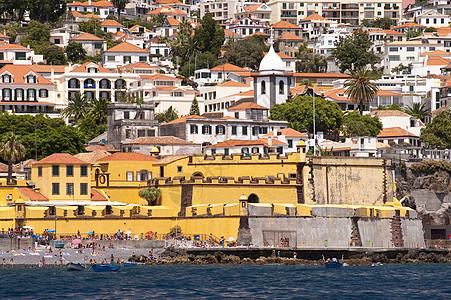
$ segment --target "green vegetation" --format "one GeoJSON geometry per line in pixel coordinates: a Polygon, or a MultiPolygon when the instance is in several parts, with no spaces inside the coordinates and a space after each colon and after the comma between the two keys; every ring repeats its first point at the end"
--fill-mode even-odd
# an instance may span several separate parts
{"type": "MultiPolygon", "coordinates": [[[[284,120],[289,122],[289,127],[301,132],[308,132],[313,133],[313,98],[309,96],[299,96],[290,100],[286,103],[274,105],[270,110],[270,119],[275,120],[284,120]]],[[[319,97],[315,97],[315,125],[316,131],[320,131],[338,134],[342,125],[343,117],[343,113],[341,109],[337,104],[319,97]]]]}
{"type": "Polygon", "coordinates": [[[12,178],[12,171],[13,163],[19,161],[25,157],[25,148],[20,142],[18,138],[12,131],[5,133],[2,137],[0,147],[0,158],[8,163],[8,173],[7,177],[10,181],[12,178]]]}
{"type": "Polygon", "coordinates": [[[193,100],[193,101],[191,105],[189,115],[200,115],[200,111],[197,99],[196,100],[196,96],[193,100]]]}
{"type": "Polygon", "coordinates": [[[11,128],[14,128],[14,132],[20,142],[25,148],[25,159],[36,158],[40,159],[54,153],[65,153],[76,154],[84,151],[83,147],[85,139],[82,133],[75,127],[66,125],[63,119],[57,118],[50,118],[44,115],[38,115],[34,116],[28,115],[10,115],[6,113],[0,113],[0,135],[11,132],[11,128]]]}
{"type": "Polygon", "coordinates": [[[346,94],[348,94],[350,99],[358,103],[359,105],[360,114],[362,114],[364,109],[364,102],[371,102],[379,89],[379,87],[371,80],[375,79],[374,74],[371,70],[369,70],[362,66],[351,72],[352,78],[345,81],[344,86],[346,89],[346,94]]]}
{"type": "Polygon", "coordinates": [[[63,49],[55,44],[51,44],[41,48],[41,51],[46,62],[51,65],[67,65],[68,62],[63,49]]]}
{"type": "Polygon", "coordinates": [[[224,58],[225,62],[241,67],[246,67],[251,69],[255,71],[258,71],[260,63],[264,56],[263,53],[268,51],[268,47],[264,43],[264,37],[255,35],[250,37],[247,37],[241,40],[231,40],[227,42],[223,49],[225,52],[224,58]]]}
{"type": "Polygon", "coordinates": [[[387,30],[391,28],[391,26],[396,24],[396,21],[390,18],[385,17],[383,18],[377,18],[374,20],[369,20],[365,19],[362,21],[362,25],[366,27],[372,27],[379,28],[387,30]]]}
{"type": "Polygon", "coordinates": [[[381,122],[377,116],[361,115],[358,112],[355,111],[351,112],[345,113],[343,119],[342,132],[345,137],[365,136],[369,136],[373,137],[377,136],[383,127],[381,122]]]}
{"type": "Polygon", "coordinates": [[[423,103],[414,103],[410,106],[408,106],[405,108],[405,112],[423,121],[424,121],[424,118],[429,116],[431,115],[430,112],[429,108],[423,103]]]}
{"type": "Polygon", "coordinates": [[[139,197],[146,199],[146,202],[147,200],[149,206],[153,206],[157,205],[157,201],[161,194],[161,190],[155,187],[147,187],[149,188],[141,189],[139,192],[139,197]]]}
{"type": "Polygon", "coordinates": [[[180,235],[178,234],[182,234],[182,230],[180,226],[178,224],[177,226],[173,226],[175,227],[170,228],[170,230],[168,234],[170,237],[174,237],[180,235]]]}
{"type": "Polygon", "coordinates": [[[327,60],[325,56],[318,54],[314,53],[313,50],[307,48],[307,44],[304,42],[300,47],[298,52],[295,56],[299,59],[296,62],[296,72],[307,73],[323,73],[327,71],[327,60]]]}
{"type": "Polygon", "coordinates": [[[19,22],[24,21],[25,12],[29,11],[29,16],[31,20],[35,20],[42,23],[52,23],[57,21],[66,11],[66,1],[56,0],[2,0],[0,3],[0,14],[6,14],[11,17],[11,20],[19,22]]]}
{"type": "Polygon", "coordinates": [[[177,110],[170,106],[168,109],[161,113],[157,113],[155,114],[155,118],[158,122],[162,123],[165,122],[169,122],[178,118],[179,117],[178,114],[177,110]]]}
{"type": "Polygon", "coordinates": [[[84,61],[86,58],[86,51],[83,47],[82,44],[75,42],[70,42],[66,48],[65,50],[67,58],[71,63],[75,63],[84,61]]]}
{"type": "Polygon", "coordinates": [[[368,65],[371,65],[372,69],[374,69],[374,65],[380,61],[380,58],[371,48],[373,44],[366,31],[359,29],[349,36],[339,38],[338,42],[335,43],[336,49],[332,50],[331,58],[336,60],[340,68],[340,72],[355,71],[368,65]]]}
{"type": "Polygon", "coordinates": [[[441,111],[426,127],[420,137],[423,142],[430,148],[447,149],[451,149],[451,109],[446,109],[448,110],[441,111]]]}
{"type": "Polygon", "coordinates": [[[129,0],[111,0],[111,3],[117,8],[118,18],[119,20],[120,18],[120,14],[121,10],[125,9],[125,6],[131,1],[129,0]]]}

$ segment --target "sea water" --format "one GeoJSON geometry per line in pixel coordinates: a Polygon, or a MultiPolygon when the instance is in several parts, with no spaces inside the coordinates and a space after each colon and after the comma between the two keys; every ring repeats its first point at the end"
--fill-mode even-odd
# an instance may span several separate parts
{"type": "Polygon", "coordinates": [[[331,299],[451,299],[451,281],[450,274],[451,264],[392,264],[379,266],[350,266],[339,269],[327,269],[323,266],[273,265],[166,265],[123,267],[118,273],[96,273],[92,271],[76,272],[68,272],[62,267],[31,268],[19,267],[0,269],[0,299],[65,299],[69,298],[80,299],[140,299],[147,298],[170,299],[209,299],[232,298],[255,299],[298,299],[302,298],[331,299]]]}

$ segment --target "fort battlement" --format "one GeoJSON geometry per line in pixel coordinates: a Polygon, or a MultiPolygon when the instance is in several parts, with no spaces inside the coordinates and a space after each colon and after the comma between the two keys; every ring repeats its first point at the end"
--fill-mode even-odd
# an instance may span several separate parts
{"type": "Polygon", "coordinates": [[[190,155],[188,164],[211,164],[215,163],[219,164],[240,163],[240,164],[249,163],[275,163],[279,164],[284,163],[294,163],[305,162],[306,157],[304,153],[292,152],[294,153],[287,153],[284,155],[277,153],[270,153],[265,155],[260,153],[241,154],[221,155],[223,154],[208,155],[196,154],[190,155]]]}
{"type": "Polygon", "coordinates": [[[182,185],[197,185],[201,184],[206,185],[251,185],[255,186],[264,185],[294,185],[301,183],[295,179],[297,178],[289,178],[283,174],[281,177],[271,176],[260,177],[244,176],[237,177],[237,178],[229,176],[213,176],[205,177],[201,174],[198,175],[194,174],[189,178],[185,178],[184,176],[170,177],[157,177],[152,179],[148,181],[149,186],[182,185]]]}

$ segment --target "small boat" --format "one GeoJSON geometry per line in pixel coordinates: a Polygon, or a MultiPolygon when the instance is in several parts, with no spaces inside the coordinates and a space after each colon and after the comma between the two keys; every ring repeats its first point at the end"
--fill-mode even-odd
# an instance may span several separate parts
{"type": "Polygon", "coordinates": [[[84,266],[79,263],[68,263],[66,266],[67,271],[84,271],[87,269],[84,266]]]}
{"type": "Polygon", "coordinates": [[[118,271],[121,267],[120,265],[102,264],[94,264],[93,263],[92,268],[95,272],[114,272],[118,271]]]}
{"type": "Polygon", "coordinates": [[[123,265],[125,267],[130,267],[137,266],[137,263],[135,262],[124,262],[123,265]]]}
{"type": "Polygon", "coordinates": [[[325,262],[325,267],[328,268],[335,268],[337,269],[342,267],[342,263],[341,263],[337,261],[327,261],[329,262],[325,262]]]}

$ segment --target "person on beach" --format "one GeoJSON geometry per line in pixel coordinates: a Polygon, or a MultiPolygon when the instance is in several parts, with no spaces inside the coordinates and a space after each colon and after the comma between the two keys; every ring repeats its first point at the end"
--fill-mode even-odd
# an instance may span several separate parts
{"type": "Polygon", "coordinates": [[[293,252],[293,258],[296,259],[297,257],[297,253],[295,252],[293,252]]]}
{"type": "Polygon", "coordinates": [[[6,264],[6,260],[7,259],[3,258],[3,264],[2,262],[3,268],[5,268],[6,264]]]}
{"type": "Polygon", "coordinates": [[[13,258],[11,258],[10,261],[11,267],[15,266],[14,265],[13,258]]]}

